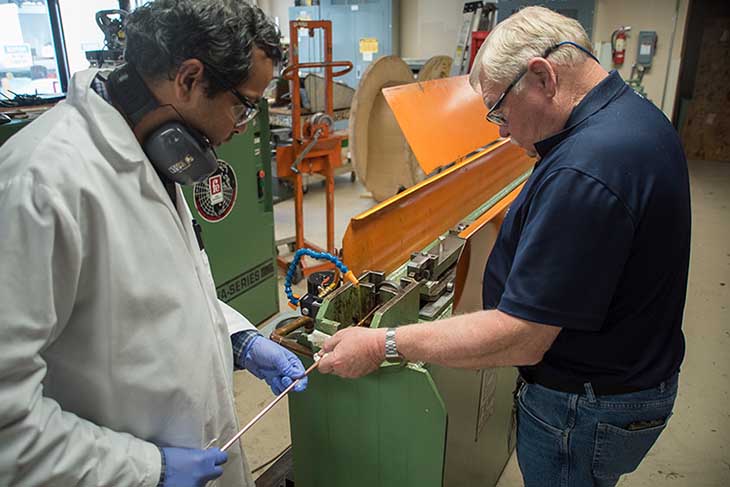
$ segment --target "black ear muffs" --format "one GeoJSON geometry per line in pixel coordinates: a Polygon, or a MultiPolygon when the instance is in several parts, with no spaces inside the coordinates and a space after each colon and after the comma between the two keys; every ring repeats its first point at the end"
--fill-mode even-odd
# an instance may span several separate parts
{"type": "MultiPolygon", "coordinates": [[[[179,121],[171,121],[165,123],[151,132],[142,143],[142,147],[149,160],[162,176],[173,182],[188,185],[203,181],[213,173],[218,167],[217,157],[209,141],[203,134],[179,121]]],[[[111,73],[107,81],[107,87],[112,99],[121,109],[132,127],[136,127],[143,117],[160,106],[138,73],[131,64],[125,64],[111,73]]]]}
{"type": "Polygon", "coordinates": [[[181,184],[189,185],[201,182],[214,173],[218,166],[217,158],[206,138],[196,130],[188,127],[177,121],[172,121],[164,124],[152,132],[145,140],[142,146],[146,154],[155,167],[169,179],[181,184]]]}

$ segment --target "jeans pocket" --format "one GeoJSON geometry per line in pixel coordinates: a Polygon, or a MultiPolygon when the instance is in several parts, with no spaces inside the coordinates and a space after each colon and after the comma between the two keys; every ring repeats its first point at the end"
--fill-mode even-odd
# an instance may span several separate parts
{"type": "Polygon", "coordinates": [[[634,471],[639,465],[666,426],[670,416],[667,416],[661,424],[643,429],[633,430],[599,422],[597,428],[592,468],[594,477],[611,479],[634,471]]]}
{"type": "Polygon", "coordinates": [[[560,428],[551,424],[549,420],[545,418],[543,414],[540,414],[535,406],[540,405],[545,406],[545,404],[541,403],[531,405],[526,396],[527,390],[531,387],[529,384],[525,384],[521,394],[518,395],[517,404],[518,402],[518,408],[534,422],[550,433],[557,436],[562,436],[563,430],[560,428]]]}

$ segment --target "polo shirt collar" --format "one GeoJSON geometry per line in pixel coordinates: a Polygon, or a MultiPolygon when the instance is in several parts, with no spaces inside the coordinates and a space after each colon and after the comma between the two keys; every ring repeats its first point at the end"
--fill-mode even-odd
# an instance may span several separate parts
{"type": "Polygon", "coordinates": [[[559,143],[568,137],[574,128],[603,108],[626,89],[628,89],[628,87],[617,71],[613,69],[609,75],[593,88],[587,94],[573,110],[564,128],[559,132],[534,144],[538,154],[543,158],[559,143]]]}

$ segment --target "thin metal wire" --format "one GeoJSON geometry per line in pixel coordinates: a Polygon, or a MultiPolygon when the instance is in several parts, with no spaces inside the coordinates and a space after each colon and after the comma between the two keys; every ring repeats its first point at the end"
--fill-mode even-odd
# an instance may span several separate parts
{"type": "Polygon", "coordinates": [[[221,448],[222,451],[226,451],[229,448],[245,433],[269,411],[298,384],[301,379],[309,375],[312,371],[316,369],[319,363],[319,356],[315,354],[315,362],[307,369],[302,377],[294,381],[281,393],[273,400],[248,423],[221,448]]]}

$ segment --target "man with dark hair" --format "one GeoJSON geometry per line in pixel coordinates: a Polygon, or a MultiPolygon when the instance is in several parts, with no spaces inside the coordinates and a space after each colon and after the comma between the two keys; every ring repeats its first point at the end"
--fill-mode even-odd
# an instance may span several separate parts
{"type": "MultiPolygon", "coordinates": [[[[204,180],[218,167],[214,148],[243,130],[257,113],[257,106],[281,56],[278,30],[259,9],[238,0],[159,0],[140,7],[128,17],[126,64],[111,73],[90,70],[74,74],[67,99],[9,140],[0,150],[0,272],[4,279],[0,305],[0,485],[86,486],[200,486],[220,476],[219,486],[254,486],[244,454],[238,443],[224,453],[217,448],[238,430],[232,383],[232,368],[246,368],[278,393],[304,372],[297,357],[259,334],[251,323],[217,299],[205,252],[200,248],[180,186],[204,180]]],[[[307,387],[305,378],[295,390],[307,387]]]]}

